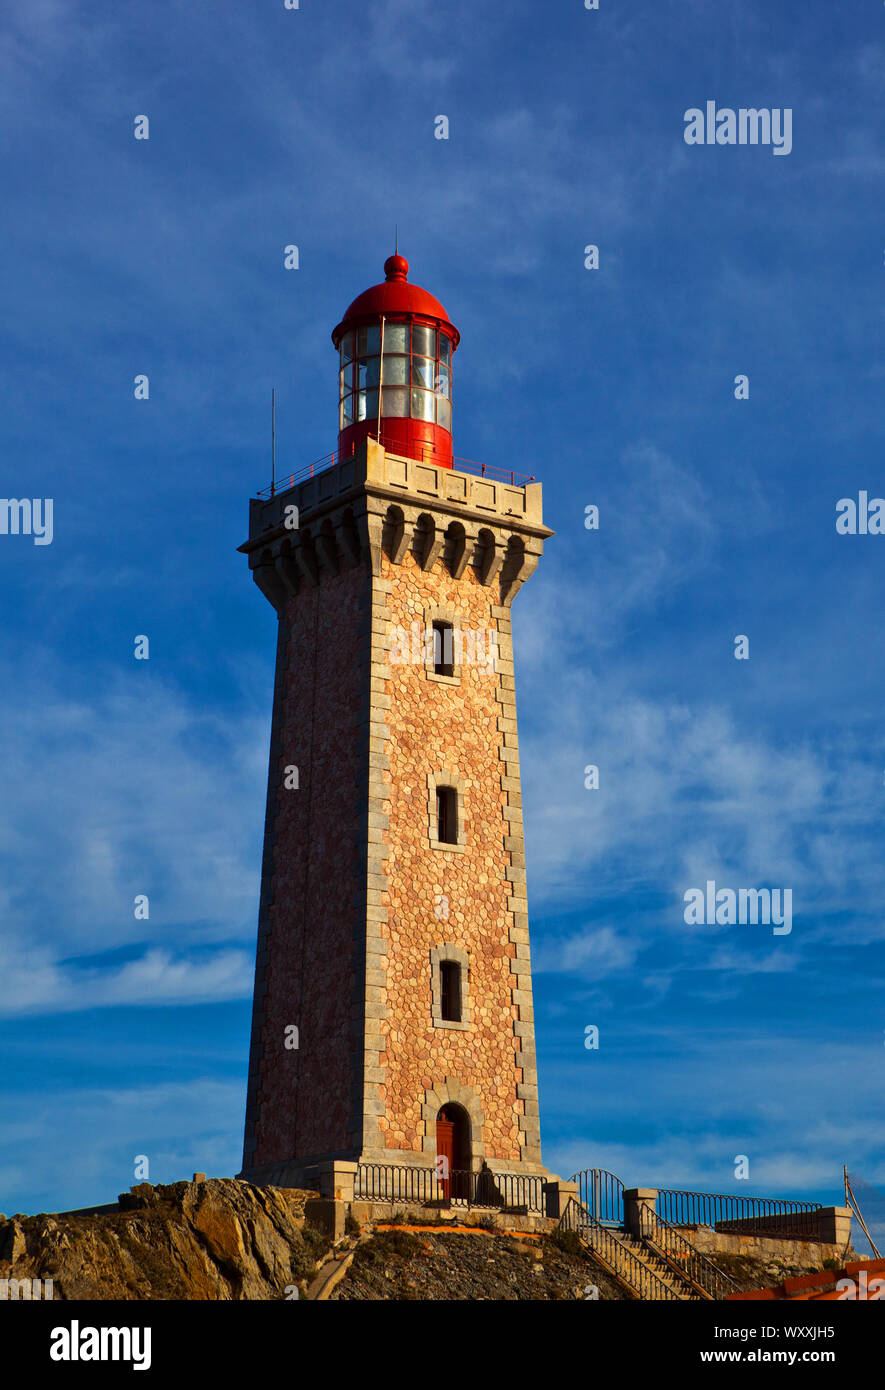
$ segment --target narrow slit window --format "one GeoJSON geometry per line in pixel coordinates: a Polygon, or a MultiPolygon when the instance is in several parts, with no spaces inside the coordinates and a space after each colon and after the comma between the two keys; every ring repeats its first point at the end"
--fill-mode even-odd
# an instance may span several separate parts
{"type": "Polygon", "coordinates": [[[450,677],[454,675],[454,645],[453,636],[454,630],[451,623],[440,621],[434,621],[432,625],[433,629],[433,644],[434,674],[450,677]]]}
{"type": "Polygon", "coordinates": [[[436,794],[437,798],[437,839],[439,843],[457,843],[458,834],[457,819],[457,793],[455,788],[449,787],[439,787],[436,794]]]}
{"type": "Polygon", "coordinates": [[[459,963],[451,961],[443,961],[440,965],[440,994],[441,1016],[444,1021],[457,1022],[462,1022],[461,989],[461,967],[459,963]]]}

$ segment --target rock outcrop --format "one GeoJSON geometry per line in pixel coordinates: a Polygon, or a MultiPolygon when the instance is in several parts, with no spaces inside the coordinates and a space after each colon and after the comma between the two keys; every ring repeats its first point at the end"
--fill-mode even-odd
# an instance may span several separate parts
{"type": "Polygon", "coordinates": [[[152,1187],[146,1184],[120,1197],[117,1209],[0,1219],[0,1280],[53,1280],[53,1299],[208,1300],[267,1300],[301,1296],[329,1247],[329,1240],[305,1223],[305,1205],[318,1194],[299,1190],[264,1188],[233,1179],[212,1180],[152,1187]]]}

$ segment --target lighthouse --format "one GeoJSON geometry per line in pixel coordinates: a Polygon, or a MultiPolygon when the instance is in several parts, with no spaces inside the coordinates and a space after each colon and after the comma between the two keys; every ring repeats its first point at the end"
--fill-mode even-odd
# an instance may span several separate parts
{"type": "Polygon", "coordinates": [[[476,1198],[480,1178],[500,1189],[542,1175],[511,608],[552,532],[543,525],[540,483],[507,467],[470,463],[453,457],[453,362],[460,336],[440,301],[408,280],[408,262],[396,254],[384,264],[385,280],[356,297],[331,335],[338,361],[330,367],[330,409],[338,408],[338,444],[328,458],[290,475],[251,500],[247,554],[252,576],[277,615],[277,647],[242,1176],[257,1182],[360,1194],[476,1198]]]}
{"type": "Polygon", "coordinates": [[[442,305],[426,290],[408,283],[408,262],[397,254],[385,261],[385,281],[364,292],[354,300],[331,336],[340,358],[339,391],[339,451],[349,454],[365,438],[378,438],[390,452],[452,468],[452,358],[461,338],[449,320],[442,305]]]}

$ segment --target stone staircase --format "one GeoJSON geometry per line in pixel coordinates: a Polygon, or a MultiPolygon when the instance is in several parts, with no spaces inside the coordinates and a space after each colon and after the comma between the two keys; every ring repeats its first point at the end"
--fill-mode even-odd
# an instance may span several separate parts
{"type": "Polygon", "coordinates": [[[622,1231],[616,1231],[590,1223],[578,1232],[582,1241],[614,1278],[643,1300],[660,1301],[702,1301],[702,1297],[687,1280],[677,1273],[659,1256],[648,1249],[642,1241],[622,1231]]]}
{"type": "Polygon", "coordinates": [[[623,1230],[601,1225],[580,1202],[571,1198],[560,1222],[561,1228],[575,1231],[584,1245],[616,1280],[642,1300],[659,1301],[704,1301],[724,1297],[731,1282],[685,1240],[664,1223],[653,1222],[647,1234],[641,1237],[634,1236],[623,1230]]]}
{"type": "Polygon", "coordinates": [[[675,1269],[664,1259],[652,1250],[641,1240],[624,1232],[617,1232],[618,1242],[622,1250],[628,1252],[631,1258],[624,1273],[635,1267],[635,1262],[644,1267],[680,1301],[705,1301],[705,1296],[695,1288],[689,1279],[675,1269]]]}

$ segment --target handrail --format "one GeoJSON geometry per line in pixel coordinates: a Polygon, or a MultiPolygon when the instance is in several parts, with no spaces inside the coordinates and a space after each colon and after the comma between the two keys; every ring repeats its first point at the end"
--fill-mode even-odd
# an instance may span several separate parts
{"type": "Polygon", "coordinates": [[[739,1285],[728,1275],[721,1270],[673,1226],[648,1208],[643,1208],[642,1237],[645,1243],[678,1273],[709,1299],[725,1299],[730,1294],[739,1291],[739,1285]]]}
{"type": "Polygon", "coordinates": [[[484,1168],[479,1171],[451,1170],[447,1177],[440,1177],[434,1167],[359,1163],[355,1185],[355,1196],[360,1199],[391,1201],[440,1202],[452,1205],[498,1208],[524,1207],[536,1211],[544,1211],[546,1182],[542,1175],[501,1173],[484,1168]]]}
{"type": "Polygon", "coordinates": [[[817,1225],[814,1214],[822,1208],[818,1202],[806,1203],[785,1199],[736,1196],[731,1194],[702,1193],[660,1188],[657,1195],[656,1210],[658,1217],[674,1226],[706,1225],[726,1233],[815,1236],[817,1225]]]}
{"type": "Polygon", "coordinates": [[[628,1247],[610,1230],[593,1217],[582,1204],[574,1198],[570,1198],[559,1224],[560,1229],[575,1231],[616,1279],[644,1299],[658,1301],[681,1301],[678,1294],[651,1269],[640,1261],[628,1247]]]}
{"type": "MultiPolygon", "coordinates": [[[[328,471],[353,458],[356,450],[352,449],[348,452],[333,451],[289,474],[283,476],[255,494],[259,500],[268,500],[317,475],[328,471]]],[[[521,487],[536,480],[534,475],[528,475],[456,456],[451,459],[455,470],[489,478],[493,481],[507,482],[511,485],[521,487]]],[[[417,462],[433,463],[433,457],[422,456],[417,462]]],[[[399,447],[392,447],[387,451],[399,456],[399,447]]],[[[433,449],[432,445],[422,446],[422,450],[433,449]]],[[[383,432],[381,440],[383,446],[383,432]]]]}

